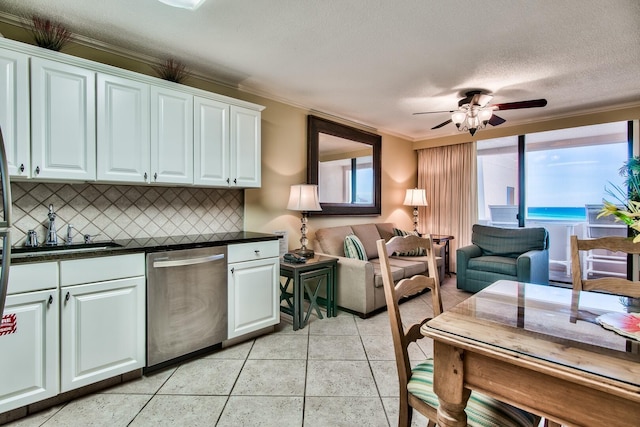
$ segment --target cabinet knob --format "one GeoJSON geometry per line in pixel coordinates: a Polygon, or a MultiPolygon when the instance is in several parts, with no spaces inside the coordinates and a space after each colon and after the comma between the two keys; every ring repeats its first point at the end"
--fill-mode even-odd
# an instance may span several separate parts
{"type": "Polygon", "coordinates": [[[146,181],[148,177],[148,175],[146,171],[144,174],[144,180],[146,181]]]}
{"type": "Polygon", "coordinates": [[[65,298],[65,303],[69,301],[70,297],[70,293],[68,292],[67,291],[65,298]]]}
{"type": "Polygon", "coordinates": [[[260,250],[254,250],[255,254],[258,255],[260,254],[260,250]]]}
{"type": "Polygon", "coordinates": [[[154,173],[154,181],[157,181],[157,178],[158,174],[156,173],[154,173]]]}
{"type": "Polygon", "coordinates": [[[226,180],[227,184],[231,183],[230,182],[230,180],[228,177],[226,180]]]}
{"type": "Polygon", "coordinates": [[[40,169],[38,165],[35,170],[36,175],[38,175],[40,173],[40,169]]]}
{"type": "Polygon", "coordinates": [[[50,306],[53,302],[53,297],[51,294],[48,299],[47,305],[50,306]]]}
{"type": "Polygon", "coordinates": [[[232,274],[234,274],[234,268],[232,267],[230,271],[231,271],[232,274]]]}
{"type": "Polygon", "coordinates": [[[234,184],[237,184],[237,179],[234,179],[234,184]]]}
{"type": "Polygon", "coordinates": [[[22,174],[24,172],[25,168],[24,164],[21,164],[19,168],[19,170],[22,174]]]}

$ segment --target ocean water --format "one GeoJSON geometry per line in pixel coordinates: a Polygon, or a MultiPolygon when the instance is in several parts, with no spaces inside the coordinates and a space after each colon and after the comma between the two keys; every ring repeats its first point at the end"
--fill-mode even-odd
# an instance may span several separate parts
{"type": "Polygon", "coordinates": [[[587,216],[585,206],[579,207],[527,207],[527,219],[532,220],[555,220],[578,221],[587,221],[587,216]]]}

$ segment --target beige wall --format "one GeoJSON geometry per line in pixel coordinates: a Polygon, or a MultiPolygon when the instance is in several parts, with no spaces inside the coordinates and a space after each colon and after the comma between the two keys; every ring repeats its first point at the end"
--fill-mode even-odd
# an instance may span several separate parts
{"type": "MultiPolygon", "coordinates": [[[[290,185],[306,182],[306,118],[311,111],[255,95],[199,78],[191,77],[186,84],[205,90],[263,105],[267,108],[262,113],[262,188],[244,190],[244,228],[249,231],[266,232],[285,230],[289,233],[289,248],[299,247],[300,229],[300,213],[286,210],[290,185]]],[[[378,217],[312,217],[309,222],[309,237],[313,238],[316,229],[322,227],[358,223],[391,221],[403,228],[412,229],[412,208],[402,205],[405,189],[414,187],[417,181],[417,156],[410,141],[382,134],[382,215],[378,217]]],[[[120,55],[98,50],[77,44],[71,44],[63,49],[63,53],[81,57],[149,75],[155,75],[151,67],[143,62],[120,55]]],[[[0,22],[0,33],[11,39],[31,43],[30,35],[20,28],[0,22]]],[[[333,117],[324,116],[334,121],[341,121],[333,117]]],[[[313,115],[324,115],[314,110],[313,115]]],[[[354,125],[343,121],[347,125],[354,125]]]]}

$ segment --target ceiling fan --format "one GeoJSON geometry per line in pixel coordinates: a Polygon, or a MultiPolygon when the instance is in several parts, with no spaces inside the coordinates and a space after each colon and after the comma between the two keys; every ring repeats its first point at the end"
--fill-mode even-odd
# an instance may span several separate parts
{"type": "Polygon", "coordinates": [[[414,113],[414,115],[439,113],[452,113],[451,118],[431,128],[433,131],[453,122],[460,131],[469,131],[472,137],[478,129],[484,128],[488,123],[493,126],[497,126],[507,121],[501,117],[494,114],[494,111],[507,110],[542,107],[547,105],[547,99],[539,99],[497,104],[488,104],[494,96],[479,90],[473,90],[465,92],[465,97],[458,101],[458,110],[422,112],[414,113]]]}

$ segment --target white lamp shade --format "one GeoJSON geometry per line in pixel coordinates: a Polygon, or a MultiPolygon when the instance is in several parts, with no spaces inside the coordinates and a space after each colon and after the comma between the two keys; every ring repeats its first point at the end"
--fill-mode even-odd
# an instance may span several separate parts
{"type": "Polygon", "coordinates": [[[426,193],[424,189],[407,189],[406,192],[405,199],[403,204],[407,206],[428,206],[426,198],[426,193]]]}
{"type": "Polygon", "coordinates": [[[292,185],[290,191],[290,195],[287,209],[297,211],[322,211],[319,201],[317,185],[302,184],[300,185],[292,185]]]}
{"type": "Polygon", "coordinates": [[[175,7],[193,10],[197,9],[205,0],[157,0],[170,6],[175,7]]]}

